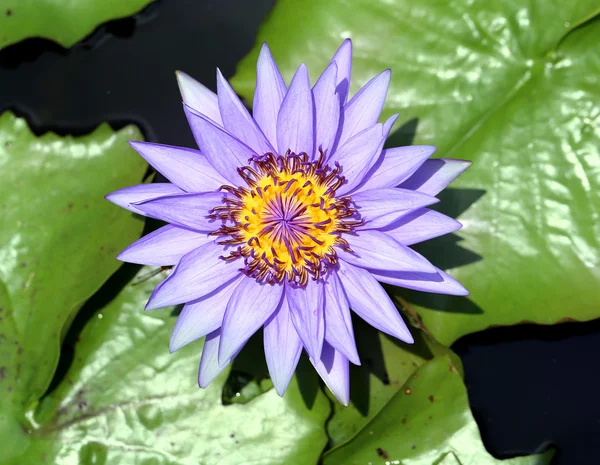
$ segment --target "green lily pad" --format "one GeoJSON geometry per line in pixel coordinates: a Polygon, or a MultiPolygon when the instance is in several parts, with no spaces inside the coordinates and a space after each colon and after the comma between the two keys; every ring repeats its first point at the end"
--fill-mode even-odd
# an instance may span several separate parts
{"type": "Polygon", "coordinates": [[[287,82],[301,61],[306,63],[314,81],[344,37],[354,39],[353,91],[383,69],[392,68],[392,80],[383,117],[399,112],[402,130],[390,137],[399,144],[411,138],[410,129],[416,125],[415,143],[438,145],[437,156],[470,159],[474,165],[445,192],[439,209],[458,216],[464,227],[456,236],[434,241],[421,250],[461,281],[471,292],[470,298],[406,294],[436,339],[447,346],[461,336],[494,325],[509,325],[527,321],[550,325],[568,319],[586,321],[600,316],[600,233],[598,217],[600,206],[600,40],[600,21],[593,20],[600,12],[596,0],[571,2],[536,0],[525,5],[517,0],[474,3],[464,0],[414,2],[410,0],[356,0],[350,8],[345,0],[280,0],[261,30],[256,47],[241,63],[233,82],[237,90],[250,102],[255,78],[255,64],[260,44],[267,40],[287,82]]]}
{"type": "Polygon", "coordinates": [[[485,450],[476,423],[470,412],[465,386],[450,359],[444,356],[436,358],[422,366],[371,422],[349,441],[325,453],[323,465],[358,465],[382,463],[404,465],[458,465],[463,464],[492,465],[543,465],[549,463],[554,452],[503,460],[496,459],[485,450]]]}
{"type": "Polygon", "coordinates": [[[357,318],[354,322],[357,346],[361,359],[361,366],[351,366],[351,402],[349,407],[344,407],[338,402],[333,402],[333,414],[326,426],[331,445],[337,445],[351,438],[370,421],[377,416],[394,395],[398,392],[419,367],[433,358],[448,355],[462,374],[462,365],[459,357],[447,348],[436,342],[432,337],[416,327],[418,322],[414,322],[412,332],[416,342],[410,345],[386,336],[357,318]]]}
{"type": "Polygon", "coordinates": [[[57,42],[64,47],[70,47],[90,33],[99,25],[104,22],[129,16],[139,11],[154,0],[0,0],[0,49],[25,39],[39,37],[49,39],[57,42]]]}
{"type": "MultiPolygon", "coordinates": [[[[317,392],[308,409],[295,378],[283,399],[279,398],[273,389],[244,404],[223,405],[221,398],[227,372],[222,373],[207,389],[199,389],[196,382],[202,342],[193,343],[174,354],[168,353],[168,341],[176,318],[171,308],[145,313],[143,308],[152,290],[160,280],[160,275],[138,284],[128,284],[109,305],[89,311],[91,318],[80,335],[75,351],[73,364],[58,387],[26,416],[32,420],[24,455],[15,460],[14,464],[47,462],[58,465],[77,463],[84,465],[117,463],[162,464],[204,464],[208,465],[253,463],[270,464],[307,464],[316,462],[327,440],[323,426],[331,410],[324,394],[317,392]]],[[[147,274],[148,269],[141,269],[139,276],[147,274]]]]}
{"type": "Polygon", "coordinates": [[[144,222],[104,201],[103,196],[108,192],[140,181],[147,166],[126,143],[127,139],[141,139],[141,133],[131,125],[115,133],[108,125],[102,125],[90,135],[76,138],[59,136],[50,133],[38,138],[32,134],[24,120],[5,112],[0,119],[0,435],[10,447],[0,447],[0,462],[20,450],[26,423],[24,412],[43,395],[52,379],[59,357],[61,339],[78,309],[108,278],[120,265],[115,259],[117,252],[139,236],[144,222]]]}

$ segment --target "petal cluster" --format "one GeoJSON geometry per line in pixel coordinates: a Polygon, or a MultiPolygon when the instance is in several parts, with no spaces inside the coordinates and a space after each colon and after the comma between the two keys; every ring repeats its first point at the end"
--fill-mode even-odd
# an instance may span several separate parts
{"type": "Polygon", "coordinates": [[[251,336],[262,327],[266,360],[275,388],[281,396],[285,392],[303,350],[334,395],[346,406],[349,401],[349,363],[360,364],[352,329],[351,310],[374,327],[409,344],[414,339],[380,282],[422,291],[467,296],[465,288],[408,246],[460,229],[460,223],[427,207],[437,202],[435,196],[466,169],[470,162],[450,159],[428,159],[436,149],[427,145],[382,149],[398,115],[379,123],[390,80],[390,70],[381,72],[348,100],[353,46],[346,39],[316,83],[312,87],[305,64],[300,66],[287,87],[266,44],[259,55],[252,115],[217,71],[217,95],[182,72],[177,76],[184,103],[184,110],[199,150],[132,141],[133,148],[171,182],[131,186],[109,194],[106,199],[130,211],[164,221],[168,224],[132,244],[117,257],[131,263],[173,267],[171,275],[156,287],[147,305],[147,310],[185,303],[171,337],[171,352],[206,335],[199,371],[199,385],[204,388],[233,360],[251,336]]]}

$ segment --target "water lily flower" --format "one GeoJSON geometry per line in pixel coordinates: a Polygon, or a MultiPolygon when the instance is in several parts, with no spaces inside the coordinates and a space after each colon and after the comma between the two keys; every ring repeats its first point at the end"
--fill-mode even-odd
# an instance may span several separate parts
{"type": "Polygon", "coordinates": [[[359,364],[350,310],[374,327],[409,344],[414,340],[395,306],[379,282],[421,291],[467,296],[466,288],[408,246],[460,229],[460,223],[427,207],[439,201],[434,197],[470,165],[465,160],[429,159],[436,148],[427,145],[382,149],[398,115],[378,123],[390,81],[389,69],[374,77],[348,101],[353,45],[346,39],[312,88],[306,66],[301,64],[287,87],[266,44],[262,48],[258,59],[253,111],[251,115],[218,70],[217,95],[182,72],[177,75],[187,118],[200,150],[132,141],[133,148],[170,182],[132,186],[109,194],[107,199],[129,210],[169,223],[127,247],[117,258],[126,262],[160,266],[175,266],[171,274],[156,287],[147,304],[147,310],[185,303],[172,334],[169,350],[174,351],[206,335],[199,371],[199,386],[206,387],[238,354],[249,338],[263,327],[266,362],[277,394],[284,395],[303,349],[328,387],[344,406],[349,404],[349,362],[359,364]]]}

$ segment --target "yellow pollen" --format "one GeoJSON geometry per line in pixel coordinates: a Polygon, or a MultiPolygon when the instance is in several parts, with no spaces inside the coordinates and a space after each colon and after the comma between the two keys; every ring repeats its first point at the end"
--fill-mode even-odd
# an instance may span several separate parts
{"type": "Polygon", "coordinates": [[[289,152],[284,156],[268,154],[251,161],[251,165],[238,170],[248,186],[235,188],[227,186],[221,188],[229,193],[224,206],[213,209],[213,218],[225,220],[225,224],[212,234],[225,237],[219,243],[240,246],[224,259],[229,260],[240,258],[244,260],[244,272],[260,281],[275,283],[285,280],[303,285],[311,278],[317,279],[338,262],[334,246],[348,248],[347,242],[340,235],[345,232],[349,232],[360,223],[348,197],[336,197],[335,192],[345,181],[339,173],[340,167],[332,169],[324,165],[324,154],[316,161],[310,161],[306,154],[297,155],[289,152]]]}

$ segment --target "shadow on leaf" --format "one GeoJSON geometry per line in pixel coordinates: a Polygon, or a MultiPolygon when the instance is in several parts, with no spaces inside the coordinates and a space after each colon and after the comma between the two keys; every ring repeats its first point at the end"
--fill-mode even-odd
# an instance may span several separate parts
{"type": "Polygon", "coordinates": [[[395,131],[390,135],[386,141],[384,148],[398,147],[412,145],[414,140],[418,124],[418,118],[413,118],[402,125],[399,129],[395,131]]]}

